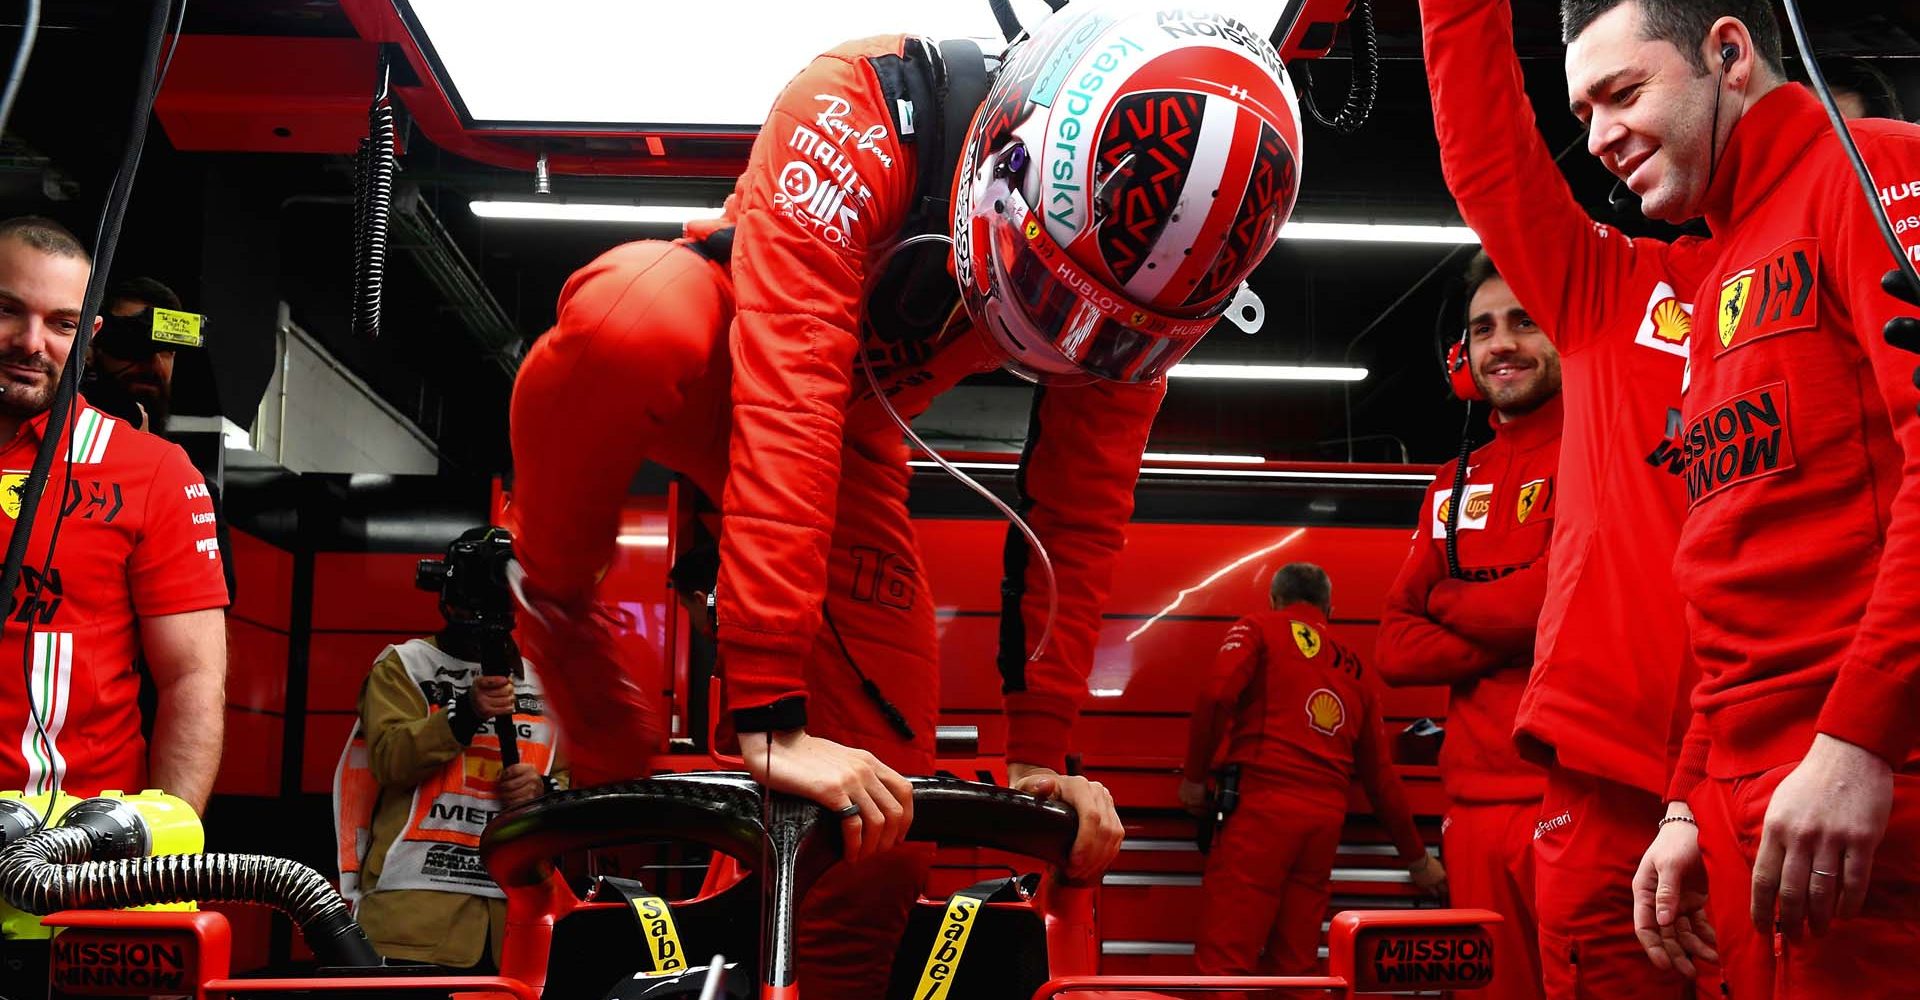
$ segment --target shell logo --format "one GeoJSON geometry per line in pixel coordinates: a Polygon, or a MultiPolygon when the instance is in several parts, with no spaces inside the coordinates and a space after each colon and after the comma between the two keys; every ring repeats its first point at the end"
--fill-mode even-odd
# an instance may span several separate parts
{"type": "Polygon", "coordinates": [[[1325,735],[1331,736],[1336,734],[1346,720],[1344,703],[1336,693],[1326,688],[1320,688],[1312,692],[1308,697],[1305,707],[1310,728],[1325,735]]]}
{"type": "Polygon", "coordinates": [[[1651,313],[1653,324],[1653,335],[1660,340],[1674,344],[1684,344],[1691,333],[1691,317],[1676,297],[1669,296],[1655,305],[1651,313]]]}

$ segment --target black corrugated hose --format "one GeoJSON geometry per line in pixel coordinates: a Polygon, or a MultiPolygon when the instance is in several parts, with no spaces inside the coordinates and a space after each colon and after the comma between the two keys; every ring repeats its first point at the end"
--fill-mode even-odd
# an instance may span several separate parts
{"type": "Polygon", "coordinates": [[[355,334],[369,339],[378,337],[380,331],[384,270],[395,179],[397,173],[395,116],[389,86],[390,76],[383,62],[381,86],[369,109],[369,135],[361,140],[354,168],[353,296],[352,319],[355,334]]]}
{"type": "Polygon", "coordinates": [[[61,827],[39,832],[8,846],[0,856],[0,898],[25,912],[38,915],[65,909],[110,909],[170,902],[236,902],[266,905],[284,911],[300,928],[307,943],[324,965],[363,967],[379,966],[383,962],[351,915],[345,901],[323,876],[306,866],[290,860],[261,856],[216,854],[176,855],[107,861],[86,861],[93,854],[96,834],[81,827],[61,827]]]}

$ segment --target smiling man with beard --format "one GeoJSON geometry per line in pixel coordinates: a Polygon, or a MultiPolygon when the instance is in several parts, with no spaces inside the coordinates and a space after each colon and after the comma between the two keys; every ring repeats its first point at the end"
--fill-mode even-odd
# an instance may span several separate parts
{"type": "Polygon", "coordinates": [[[1544,770],[1520,757],[1511,735],[1533,656],[1534,634],[1545,592],[1562,421],[1560,355],[1483,253],[1468,266],[1464,285],[1468,304],[1461,339],[1475,395],[1490,403],[1495,439],[1472,453],[1458,501],[1454,462],[1441,468],[1427,494],[1409,557],[1389,593],[1374,660],[1381,675],[1394,685],[1450,685],[1447,732],[1439,763],[1450,806],[1441,828],[1453,906],[1490,908],[1506,919],[1494,927],[1496,971],[1486,995],[1504,1000],[1540,997],[1542,974],[1536,934],[1532,844],[1545,784],[1544,770]]]}
{"type": "MultiPolygon", "coordinates": [[[[226,652],[223,609],[228,599],[206,483],[180,448],[107,415],[78,398],[61,435],[63,443],[35,517],[23,578],[0,636],[0,677],[0,752],[0,788],[91,795],[105,789],[163,788],[203,810],[217,770],[221,746],[226,652]],[[136,657],[145,661],[158,691],[151,743],[141,735],[136,657]],[[56,517],[62,521],[57,550],[48,554],[56,517]]],[[[0,442],[0,536],[11,533],[22,511],[18,498],[45,433],[55,389],[80,326],[91,261],[74,236],[50,220],[26,217],[0,222],[0,442]]]]}

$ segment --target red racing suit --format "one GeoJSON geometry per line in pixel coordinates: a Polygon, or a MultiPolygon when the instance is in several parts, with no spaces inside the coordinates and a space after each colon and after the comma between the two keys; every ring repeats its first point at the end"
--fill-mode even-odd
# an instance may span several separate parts
{"type": "MultiPolygon", "coordinates": [[[[0,641],[0,703],[11,707],[0,738],[0,787],[41,794],[53,789],[83,797],[111,789],[136,791],[147,786],[150,764],[139,711],[140,619],[226,607],[228,598],[215,532],[213,505],[204,479],[179,447],[109,416],[76,397],[72,432],[64,436],[73,479],[62,498],[66,473],[56,460],[37,514],[13,613],[0,641]],[[51,572],[41,574],[56,519],[62,520],[51,572]],[[28,697],[45,726],[35,726],[28,697]]],[[[50,415],[44,412],[25,422],[0,452],[0,544],[15,530],[19,510],[17,490],[32,466],[50,415]]]]}
{"type": "Polygon", "coordinates": [[[1457,557],[1465,580],[1450,579],[1445,550],[1446,524],[1456,462],[1442,467],[1426,495],[1409,557],[1389,593],[1374,660],[1382,675],[1395,685],[1450,684],[1446,735],[1440,755],[1441,778],[1453,802],[1442,828],[1452,905],[1490,908],[1507,918],[1494,928],[1496,969],[1489,996],[1520,999],[1540,996],[1541,971],[1534,917],[1534,881],[1531,842],[1543,787],[1543,770],[1521,758],[1512,738],[1513,722],[1532,658],[1534,629],[1543,593],[1558,501],[1556,485],[1563,403],[1557,394],[1535,411],[1506,422],[1494,418],[1495,439],[1471,454],[1464,501],[1458,517],[1457,557]]]}
{"type": "MultiPolygon", "coordinates": [[[[1696,299],[1715,307],[1691,351],[1691,381],[1685,396],[1685,481],[1691,505],[1675,565],[1702,677],[1692,700],[1698,713],[1671,794],[1701,802],[1701,842],[1709,857],[1712,898],[1737,901],[1718,930],[1758,938],[1745,913],[1752,865],[1771,792],[1804,756],[1817,732],[1871,750],[1895,768],[1893,815],[1873,861],[1865,911],[1822,936],[1779,941],[1771,989],[1733,987],[1740,996],[1920,996],[1920,989],[1897,972],[1920,929],[1920,759],[1914,742],[1920,717],[1920,621],[1914,617],[1914,595],[1920,587],[1920,419],[1915,415],[1914,358],[1882,340],[1885,321],[1912,310],[1879,287],[1893,262],[1821,108],[1806,90],[1790,83],[1766,94],[1743,115],[1729,138],[1705,206],[1719,254],[1696,299]]],[[[1849,125],[1910,258],[1920,259],[1920,126],[1870,119],[1849,125]]]]}
{"type": "Polygon", "coordinates": [[[1196,702],[1185,770],[1188,780],[1201,780],[1226,734],[1225,763],[1240,766],[1239,803],[1207,858],[1201,931],[1196,944],[1196,966],[1201,975],[1311,975],[1317,971],[1320,930],[1331,900],[1331,875],[1353,779],[1360,779],[1376,812],[1408,867],[1425,855],[1425,849],[1393,766],[1373,680],[1366,676],[1361,659],[1332,633],[1321,610],[1305,603],[1244,617],[1230,629],[1196,702]]]}
{"type": "MultiPolygon", "coordinates": [[[[635,242],[613,249],[572,276],[560,298],[557,324],[530,352],[516,384],[512,418],[516,549],[533,590],[557,600],[589,595],[611,557],[629,477],[648,459],[683,473],[722,505],[717,636],[727,701],[740,730],[796,728],[867,749],[905,773],[931,771],[939,685],[934,613],[907,510],[908,450],[859,370],[864,356],[895,407],[909,420],[965,376],[994,369],[999,360],[958,310],[930,337],[903,339],[895,331],[863,329],[866,290],[911,214],[920,170],[917,141],[939,125],[902,137],[904,57],[920,40],[894,35],[848,43],[814,60],[778,97],[720,221],[688,227],[693,238],[731,225],[733,253],[723,263],[689,243],[635,242]],[[915,731],[904,741],[862,691],[847,658],[874,680],[915,731]],[[831,707],[809,713],[810,696],[831,707]]],[[[1144,449],[1165,386],[1097,383],[1039,388],[1018,482],[1029,522],[1044,541],[1058,573],[1059,614],[1043,659],[1025,660],[1047,612],[1046,577],[1023,545],[1010,545],[1002,662],[1011,760],[1062,769],[1144,449]]],[[[857,881],[835,868],[807,898],[801,976],[811,996],[879,995],[926,856],[862,864],[857,881]]]]}
{"type": "Polygon", "coordinates": [[[1550,766],[1536,849],[1536,899],[1548,996],[1645,997],[1677,993],[1683,986],[1653,968],[1631,932],[1631,879],[1664,810],[1663,798],[1689,715],[1687,697],[1697,674],[1687,653],[1683,607],[1670,570],[1686,505],[1684,487],[1668,470],[1678,466],[1678,409],[1691,321],[1687,300],[1706,269],[1709,244],[1691,236],[1672,243],[1632,238],[1592,221],[1577,203],[1536,128],[1515,53],[1509,0],[1422,0],[1426,62],[1443,170],[1463,215],[1522,304],[1551,336],[1561,356],[1565,406],[1553,547],[1531,671],[1515,724],[1522,751],[1550,766]]]}

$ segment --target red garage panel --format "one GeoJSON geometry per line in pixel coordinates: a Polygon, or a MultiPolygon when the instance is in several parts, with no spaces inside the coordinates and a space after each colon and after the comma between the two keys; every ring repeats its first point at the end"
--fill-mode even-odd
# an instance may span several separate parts
{"type": "Polygon", "coordinates": [[[315,631],[352,630],[429,634],[441,627],[436,595],[414,588],[415,570],[420,559],[434,557],[443,553],[346,553],[328,552],[315,555],[312,627],[315,631]]]}
{"type": "Polygon", "coordinates": [[[356,719],[353,714],[311,714],[306,718],[301,792],[331,796],[334,772],[356,719]]]}
{"type": "Polygon", "coordinates": [[[227,619],[228,661],[226,700],[228,704],[255,711],[282,714],[285,710],[288,645],[287,635],[236,617],[227,619]]]}
{"type": "MultiPolygon", "coordinates": [[[[1163,954],[1141,955],[1102,953],[1098,970],[1103,975],[1126,976],[1171,976],[1194,975],[1195,970],[1191,954],[1163,954]]],[[[1300,996],[1311,996],[1312,994],[1301,992],[1300,996]]]]}
{"type": "Polygon", "coordinates": [[[433,633],[429,630],[421,632],[316,632],[310,637],[308,665],[308,712],[357,712],[361,687],[379,654],[386,646],[433,633]]]}
{"type": "Polygon", "coordinates": [[[352,153],[366,133],[368,101],[376,78],[377,46],[360,39],[208,35],[183,35],[154,109],[175,149],[206,151],[236,150],[293,153],[352,153]]]}
{"type": "Polygon", "coordinates": [[[277,796],[280,792],[280,772],[285,723],[280,716],[230,709],[225,712],[225,741],[214,788],[215,795],[277,796]]]}
{"type": "Polygon", "coordinates": [[[230,555],[233,561],[237,594],[229,615],[284,632],[289,628],[293,565],[292,554],[243,531],[235,530],[230,533],[230,555]]]}
{"type": "Polygon", "coordinates": [[[1106,940],[1159,940],[1190,941],[1199,923],[1203,898],[1201,885],[1195,884],[1152,885],[1109,885],[1102,886],[1100,904],[1100,934],[1106,940]]]}

